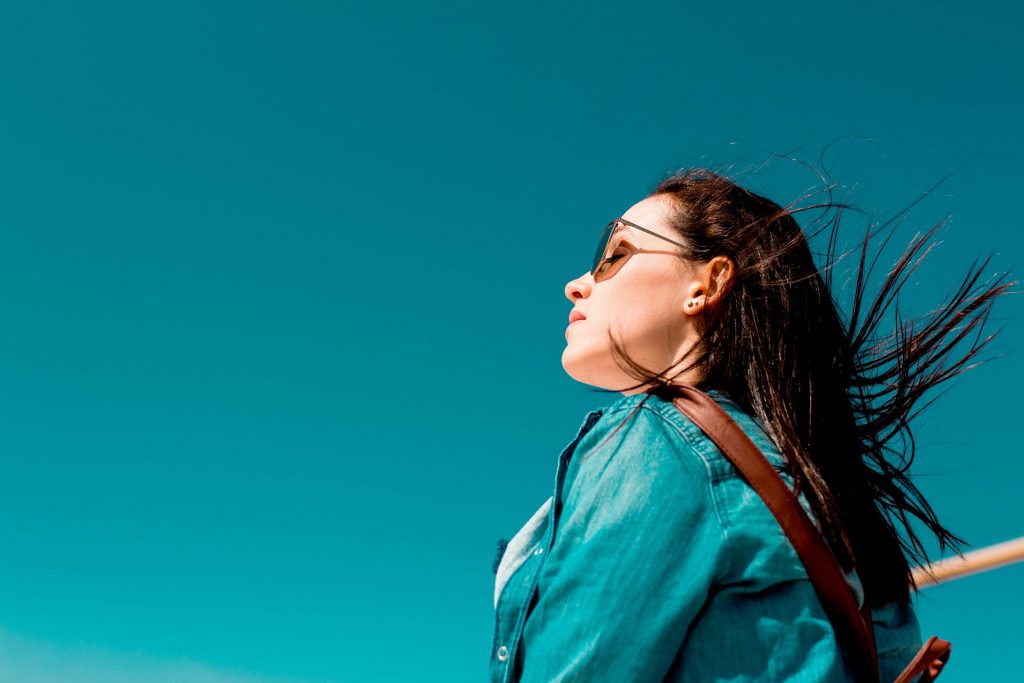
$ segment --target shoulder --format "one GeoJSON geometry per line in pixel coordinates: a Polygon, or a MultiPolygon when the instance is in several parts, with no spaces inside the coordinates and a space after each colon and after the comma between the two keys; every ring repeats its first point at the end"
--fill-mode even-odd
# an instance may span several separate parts
{"type": "MultiPolygon", "coordinates": [[[[595,452],[655,455],[672,455],[685,461],[699,461],[713,479],[739,475],[735,469],[710,438],[669,400],[654,395],[640,394],[623,397],[604,410],[594,427],[580,443],[581,461],[593,456],[595,452]]],[[[740,427],[777,469],[782,470],[785,461],[759,422],[722,392],[712,391],[710,395],[740,427]]]]}
{"type": "MultiPolygon", "coordinates": [[[[692,492],[698,474],[700,489],[705,491],[729,547],[730,580],[746,584],[751,588],[764,587],[783,581],[806,579],[806,570],[774,516],[760,497],[713,441],[669,400],[650,395],[640,405],[637,423],[646,427],[636,432],[638,448],[647,456],[665,449],[689,465],[690,483],[686,488],[692,492]]],[[[794,483],[785,466],[785,458],[771,440],[762,424],[724,393],[708,392],[754,443],[792,490],[794,483]]],[[[815,525],[817,521],[805,495],[801,492],[797,499],[815,525]]],[[[859,585],[852,586],[859,597],[859,585]]],[[[857,584],[856,578],[851,575],[850,580],[857,584]]]]}
{"type": "Polygon", "coordinates": [[[681,533],[694,525],[720,527],[712,490],[713,474],[706,457],[706,446],[693,425],[689,428],[677,421],[654,396],[636,395],[622,398],[601,412],[600,417],[578,443],[566,469],[563,491],[565,506],[575,514],[586,514],[590,524],[616,523],[628,518],[633,525],[646,526],[640,519],[648,517],[665,532],[681,533]]]}
{"type": "Polygon", "coordinates": [[[556,489],[556,536],[573,547],[585,542],[594,547],[614,548],[614,553],[639,552],[644,558],[656,557],[665,562],[683,562],[685,548],[699,554],[718,573],[724,562],[725,538],[712,490],[713,475],[701,450],[706,448],[698,434],[655,407],[654,397],[623,398],[603,411],[600,418],[579,442],[568,463],[563,486],[556,489]]]}
{"type": "Polygon", "coordinates": [[[670,401],[653,395],[641,394],[623,397],[602,411],[600,417],[578,443],[569,463],[565,477],[565,501],[570,508],[600,508],[595,514],[621,516],[625,510],[646,509],[648,514],[660,516],[667,525],[671,515],[677,524],[685,527],[699,520],[718,529],[716,533],[724,537],[729,519],[737,517],[736,497],[722,484],[735,477],[736,472],[711,440],[670,401]]]}
{"type": "Polygon", "coordinates": [[[587,477],[635,477],[645,473],[659,472],[663,477],[678,475],[691,487],[711,480],[714,474],[710,464],[714,457],[714,446],[699,429],[676,409],[672,403],[652,395],[641,394],[623,397],[604,410],[592,429],[581,439],[570,463],[570,470],[587,477]]]}

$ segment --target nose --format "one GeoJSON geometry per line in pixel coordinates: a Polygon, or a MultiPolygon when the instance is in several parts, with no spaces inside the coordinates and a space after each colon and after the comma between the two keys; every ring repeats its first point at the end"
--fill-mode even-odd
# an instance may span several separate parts
{"type": "Polygon", "coordinates": [[[591,274],[587,272],[579,277],[568,282],[565,288],[565,294],[567,298],[571,303],[575,304],[578,299],[589,297],[593,284],[591,274]]]}

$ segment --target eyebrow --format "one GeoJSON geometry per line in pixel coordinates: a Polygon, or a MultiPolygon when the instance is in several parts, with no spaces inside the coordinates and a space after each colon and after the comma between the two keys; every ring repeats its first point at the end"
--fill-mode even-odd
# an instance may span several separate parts
{"type": "Polygon", "coordinates": [[[633,227],[625,223],[621,223],[622,227],[617,230],[618,235],[626,235],[635,238],[637,237],[638,233],[633,227]]]}

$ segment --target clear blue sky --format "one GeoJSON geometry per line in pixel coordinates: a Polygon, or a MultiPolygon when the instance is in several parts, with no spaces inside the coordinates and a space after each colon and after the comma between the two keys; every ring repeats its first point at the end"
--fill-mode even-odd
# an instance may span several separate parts
{"type": "MultiPolygon", "coordinates": [[[[380,683],[482,681],[491,643],[494,540],[512,535],[551,491],[556,457],[587,411],[611,401],[566,377],[559,362],[568,310],[563,284],[586,269],[600,228],[674,168],[703,164],[742,172],[745,183],[784,204],[813,185],[816,178],[793,161],[762,164],[776,152],[815,162],[825,145],[836,182],[856,189],[853,200],[884,218],[955,167],[964,166],[904,222],[902,242],[951,213],[943,241],[901,302],[910,314],[938,305],[974,257],[996,252],[991,271],[1021,266],[1023,224],[1019,207],[1024,94],[1018,5],[943,3],[700,3],[408,3],[367,6],[329,2],[43,2],[6,5],[0,31],[0,540],[0,680],[25,682],[380,683]]],[[[957,382],[918,425],[920,483],[944,521],[978,547],[1024,534],[1019,406],[1024,330],[1020,297],[1009,297],[996,310],[999,359],[957,382]]],[[[1021,565],[928,590],[920,602],[923,627],[955,642],[947,683],[995,677],[1018,662],[1021,565]]]]}

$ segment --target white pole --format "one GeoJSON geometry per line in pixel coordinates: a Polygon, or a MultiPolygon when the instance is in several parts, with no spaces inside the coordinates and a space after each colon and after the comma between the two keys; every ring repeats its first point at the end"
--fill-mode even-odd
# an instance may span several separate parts
{"type": "Polygon", "coordinates": [[[923,588],[1024,560],[1024,537],[965,553],[962,557],[957,556],[919,567],[915,567],[912,571],[913,582],[919,588],[923,588]]]}

